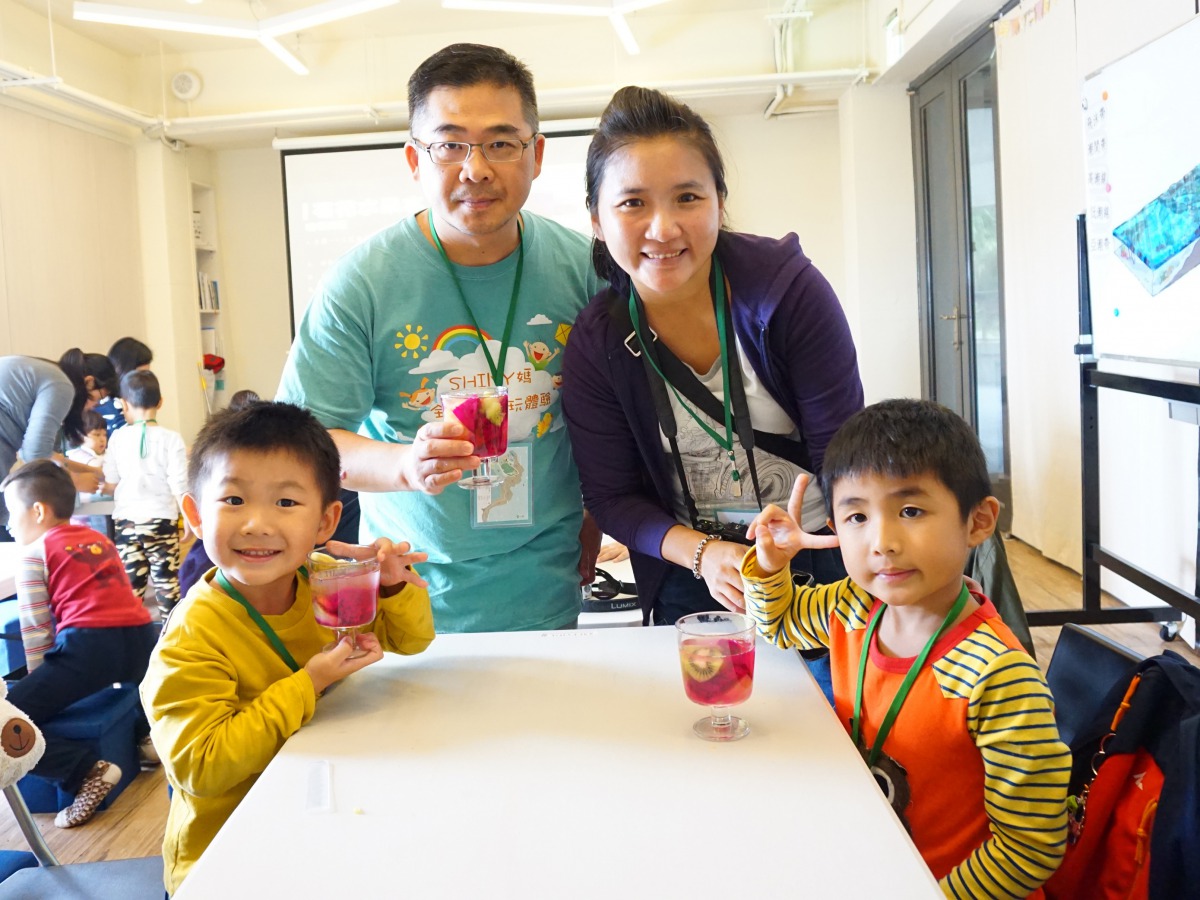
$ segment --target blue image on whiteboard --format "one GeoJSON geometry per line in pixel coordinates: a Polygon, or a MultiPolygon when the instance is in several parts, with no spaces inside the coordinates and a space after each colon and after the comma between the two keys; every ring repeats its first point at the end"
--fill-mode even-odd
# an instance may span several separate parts
{"type": "Polygon", "coordinates": [[[1118,242],[1115,252],[1151,296],[1155,296],[1200,263],[1200,164],[1112,231],[1118,242]]]}

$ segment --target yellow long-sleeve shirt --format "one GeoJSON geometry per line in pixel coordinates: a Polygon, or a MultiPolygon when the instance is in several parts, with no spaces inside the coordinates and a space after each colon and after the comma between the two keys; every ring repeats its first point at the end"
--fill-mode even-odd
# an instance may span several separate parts
{"type": "MultiPolygon", "coordinates": [[[[156,749],[162,758],[168,780],[174,787],[163,846],[165,887],[173,894],[211,840],[288,738],[313,716],[318,696],[306,671],[292,672],[242,606],[211,585],[211,573],[196,584],[174,612],[151,660],[140,690],[156,749]]],[[[430,601],[427,591],[407,584],[396,596],[379,599],[378,614],[372,627],[384,650],[410,655],[423,651],[435,637],[430,601]]],[[[293,607],[282,615],[264,617],[301,667],[332,638],[332,632],[315,623],[307,580],[300,577],[293,607]]]]}

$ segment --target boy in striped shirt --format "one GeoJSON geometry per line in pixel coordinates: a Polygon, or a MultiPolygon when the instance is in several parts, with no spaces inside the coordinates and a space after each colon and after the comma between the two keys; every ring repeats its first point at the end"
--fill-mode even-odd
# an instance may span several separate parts
{"type": "Polygon", "coordinates": [[[1041,898],[1041,886],[1057,867],[1065,848],[1067,784],[1072,760],[1055,727],[1052,699],[1040,670],[1000,618],[991,601],[963,585],[967,553],[994,533],[999,508],[978,439],[959,415],[928,401],[892,400],[870,406],[847,421],[828,446],[821,477],[835,538],[806,535],[797,524],[807,476],[797,480],[787,512],[770,505],[752,522],[747,535],[757,542],[742,561],[746,606],[764,636],[780,647],[829,647],[836,711],[948,898],[1041,898]],[[793,585],[788,564],[799,549],[840,544],[849,579],[812,588],[793,585]]]}

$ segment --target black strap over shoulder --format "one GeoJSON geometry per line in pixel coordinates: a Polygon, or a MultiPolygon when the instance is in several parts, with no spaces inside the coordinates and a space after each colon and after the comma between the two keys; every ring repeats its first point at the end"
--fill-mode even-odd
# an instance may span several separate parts
{"type": "MultiPolygon", "coordinates": [[[[806,444],[776,433],[764,432],[752,428],[739,366],[731,366],[730,380],[731,400],[739,442],[748,453],[756,447],[812,473],[813,468],[806,444]]],[[[656,354],[659,367],[678,391],[699,409],[715,421],[721,421],[724,414],[721,403],[699,380],[690,368],[673,354],[650,328],[651,337],[650,346],[656,354]]],[[[624,303],[615,295],[609,313],[619,328],[628,334],[623,344],[633,356],[641,356],[638,339],[624,303]]],[[[727,338],[730,344],[728,357],[731,361],[737,359],[735,329],[729,328],[727,338]]],[[[652,392],[663,384],[647,362],[646,369],[652,392]]],[[[674,420],[672,414],[669,440],[674,434],[674,420]]],[[[670,404],[664,389],[660,396],[670,404]]],[[[656,409],[660,405],[656,396],[656,409]]]]}

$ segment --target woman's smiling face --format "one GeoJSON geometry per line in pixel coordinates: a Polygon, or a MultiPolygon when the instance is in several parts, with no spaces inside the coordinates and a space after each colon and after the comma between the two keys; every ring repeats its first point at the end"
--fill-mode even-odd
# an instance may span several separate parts
{"type": "Polygon", "coordinates": [[[686,140],[668,136],[633,141],[612,154],[604,166],[592,219],[595,236],[605,243],[615,263],[631,277],[641,296],[648,302],[686,292],[705,290],[724,207],[712,172],[703,155],[686,140]]]}

